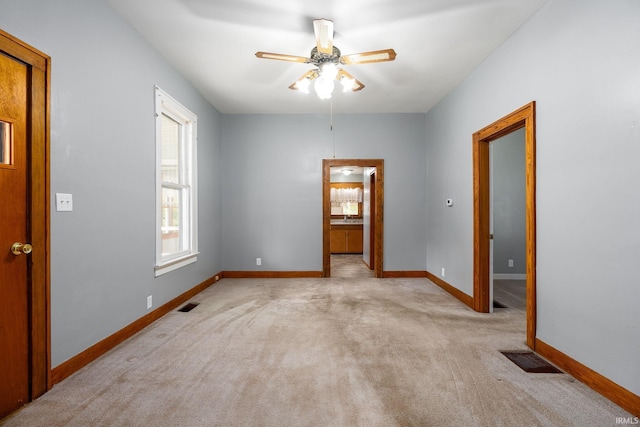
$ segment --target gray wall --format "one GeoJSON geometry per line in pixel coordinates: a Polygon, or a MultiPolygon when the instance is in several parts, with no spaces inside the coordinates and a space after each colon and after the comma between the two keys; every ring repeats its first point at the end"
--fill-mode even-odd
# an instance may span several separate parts
{"type": "Polygon", "coordinates": [[[640,2],[633,0],[602,1],[590,0],[552,0],[490,56],[454,91],[429,112],[427,118],[428,270],[438,275],[442,266],[447,266],[447,281],[467,294],[472,294],[472,177],[471,134],[534,99],[537,103],[537,337],[636,394],[640,394],[638,303],[640,299],[640,195],[638,191],[640,148],[640,25],[640,2]],[[458,203],[452,208],[444,208],[444,197],[453,197],[458,203]]]}
{"type": "Polygon", "coordinates": [[[223,264],[225,270],[285,270],[322,271],[322,158],[333,158],[334,136],[337,158],[384,159],[385,173],[384,270],[424,270],[426,255],[424,241],[426,234],[426,196],[424,190],[426,148],[424,142],[426,114],[353,115],[334,116],[334,134],[330,132],[328,115],[223,115],[222,171],[224,176],[232,177],[223,185],[223,264]],[[262,266],[257,266],[255,260],[262,257],[262,266]]]}
{"type": "Polygon", "coordinates": [[[154,309],[220,271],[222,266],[220,253],[221,219],[219,170],[220,142],[220,114],[208,103],[103,1],[1,0],[0,28],[30,44],[52,57],[51,146],[51,193],[73,193],[73,212],[51,212],[51,319],[52,363],[54,367],[146,314],[146,296],[153,295],[154,309]],[[199,257],[197,263],[154,279],[155,235],[155,173],[154,84],[158,85],[198,115],[199,197],[199,257]]]}
{"type": "Polygon", "coordinates": [[[493,245],[493,273],[501,278],[518,278],[526,274],[526,234],[525,213],[526,209],[525,188],[525,138],[524,129],[519,129],[490,143],[492,183],[493,245]],[[513,260],[513,267],[508,266],[508,260],[513,260]]]}

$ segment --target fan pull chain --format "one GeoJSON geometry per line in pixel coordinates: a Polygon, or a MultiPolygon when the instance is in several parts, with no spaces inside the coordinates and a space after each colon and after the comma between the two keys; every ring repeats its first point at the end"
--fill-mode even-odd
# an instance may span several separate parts
{"type": "Polygon", "coordinates": [[[330,131],[333,131],[333,103],[331,98],[330,103],[330,131]]]}
{"type": "Polygon", "coordinates": [[[336,148],[335,133],[333,129],[333,99],[330,99],[330,130],[332,135],[333,143],[333,157],[335,160],[336,156],[336,148]]]}

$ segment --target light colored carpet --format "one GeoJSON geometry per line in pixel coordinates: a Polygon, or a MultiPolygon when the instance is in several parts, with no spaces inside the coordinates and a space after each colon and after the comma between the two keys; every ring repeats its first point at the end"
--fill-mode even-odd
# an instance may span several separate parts
{"type": "Polygon", "coordinates": [[[522,314],[508,308],[492,314],[477,314],[425,279],[224,279],[191,300],[201,304],[189,313],[172,312],[78,372],[5,421],[6,426],[452,426],[615,426],[615,418],[631,415],[566,374],[527,374],[502,355],[498,350],[524,350],[525,326],[522,314]]]}

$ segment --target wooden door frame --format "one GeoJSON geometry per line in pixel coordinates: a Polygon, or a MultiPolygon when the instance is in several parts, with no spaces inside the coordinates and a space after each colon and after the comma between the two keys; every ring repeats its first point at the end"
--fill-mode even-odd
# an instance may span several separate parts
{"type": "Polygon", "coordinates": [[[28,221],[29,237],[34,250],[30,255],[29,309],[30,313],[29,339],[30,351],[30,399],[35,399],[51,388],[50,343],[50,249],[49,226],[50,186],[49,182],[50,166],[49,162],[50,110],[50,57],[1,30],[0,31],[0,52],[25,63],[29,70],[30,99],[26,100],[29,105],[27,151],[28,149],[29,179],[28,195],[30,216],[28,221]]]}
{"type": "Polygon", "coordinates": [[[383,277],[383,216],[384,194],[384,161],[381,159],[323,159],[323,174],[322,176],[323,188],[323,260],[322,277],[330,277],[330,228],[331,214],[330,191],[330,173],[331,167],[342,167],[346,166],[363,167],[376,167],[375,208],[375,216],[374,269],[375,277],[379,278],[383,277]]]}
{"type": "Polygon", "coordinates": [[[526,340],[529,347],[535,350],[536,322],[536,205],[535,118],[535,100],[498,120],[473,134],[473,182],[474,204],[474,269],[473,306],[476,311],[488,313],[490,309],[490,206],[490,155],[489,146],[490,142],[521,128],[525,128],[525,163],[526,235],[526,309],[527,329],[526,340]]]}
{"type": "MultiPolygon", "coordinates": [[[[375,231],[376,221],[375,217],[376,213],[375,203],[371,203],[370,210],[370,224],[374,226],[371,226],[369,232],[370,240],[369,249],[370,253],[368,263],[369,269],[374,270],[376,265],[375,260],[375,231]]],[[[376,189],[377,175],[375,169],[373,169],[369,174],[370,200],[375,199],[376,195],[376,189]]]]}

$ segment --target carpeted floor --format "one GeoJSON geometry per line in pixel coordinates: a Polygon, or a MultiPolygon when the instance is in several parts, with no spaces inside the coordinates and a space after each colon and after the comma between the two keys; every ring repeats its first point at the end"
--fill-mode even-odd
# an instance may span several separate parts
{"type": "Polygon", "coordinates": [[[191,300],[200,304],[188,313],[174,311],[53,388],[50,392],[4,421],[9,426],[601,426],[615,425],[616,418],[631,415],[566,374],[527,374],[501,354],[499,350],[526,350],[524,316],[508,308],[489,315],[472,311],[426,279],[331,279],[224,279],[191,300]]]}

